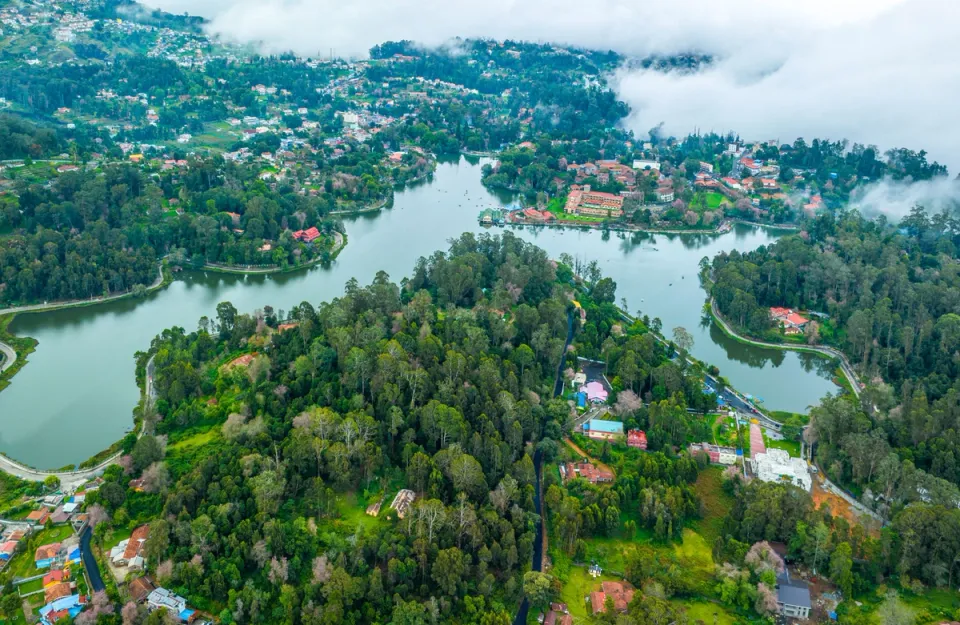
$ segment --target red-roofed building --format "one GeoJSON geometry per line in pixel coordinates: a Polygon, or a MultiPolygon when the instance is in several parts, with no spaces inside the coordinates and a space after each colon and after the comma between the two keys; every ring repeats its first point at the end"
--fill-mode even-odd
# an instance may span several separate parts
{"type": "Polygon", "coordinates": [[[44,588],[63,581],[69,577],[69,572],[66,568],[62,570],[56,570],[52,571],[43,577],[42,584],[44,588]]]}
{"type": "Polygon", "coordinates": [[[594,484],[603,483],[611,483],[614,479],[614,475],[609,470],[598,468],[590,463],[566,463],[559,466],[563,480],[566,481],[580,477],[594,484]]]}
{"type": "Polygon", "coordinates": [[[601,583],[601,591],[590,592],[590,601],[593,614],[599,614],[605,612],[606,608],[605,604],[607,597],[612,598],[615,610],[619,612],[626,612],[628,606],[634,595],[635,591],[633,587],[627,582],[605,581],[601,583]]]}
{"type": "Polygon", "coordinates": [[[38,525],[45,525],[49,517],[49,512],[44,509],[31,511],[26,518],[27,521],[31,521],[38,525]]]}
{"type": "Polygon", "coordinates": [[[801,333],[810,320],[795,312],[794,310],[781,307],[770,307],[770,316],[776,321],[783,324],[785,329],[785,334],[797,334],[801,333]]]}
{"type": "Polygon", "coordinates": [[[573,214],[616,218],[621,216],[624,197],[617,195],[603,192],[591,191],[589,184],[582,187],[574,185],[568,195],[565,207],[565,212],[573,214]]]}
{"type": "Polygon", "coordinates": [[[322,235],[316,227],[312,227],[305,230],[298,230],[293,233],[293,238],[307,243],[311,243],[322,235]]]}
{"type": "Polygon", "coordinates": [[[638,430],[629,430],[627,433],[627,443],[629,447],[645,450],[647,449],[647,439],[644,431],[638,430]]]}

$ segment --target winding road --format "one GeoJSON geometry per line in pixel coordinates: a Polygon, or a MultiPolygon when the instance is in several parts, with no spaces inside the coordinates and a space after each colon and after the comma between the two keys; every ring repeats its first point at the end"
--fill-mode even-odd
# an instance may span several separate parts
{"type": "MultiPolygon", "coordinates": [[[[89,480],[103,473],[106,468],[116,462],[123,452],[122,451],[114,454],[96,466],[90,468],[73,471],[60,472],[39,470],[24,465],[0,454],[0,470],[14,476],[27,481],[41,482],[51,476],[55,476],[60,480],[61,488],[66,491],[72,491],[89,480]]],[[[145,395],[152,401],[156,394],[153,385],[153,356],[146,365],[145,395]]],[[[143,424],[137,436],[141,437],[144,433],[143,424]]]]}
{"type": "Polygon", "coordinates": [[[841,364],[841,369],[853,390],[855,395],[859,398],[862,386],[859,378],[845,355],[841,352],[833,348],[824,346],[803,346],[787,344],[770,343],[749,338],[737,333],[722,316],[716,306],[715,301],[712,297],[710,303],[714,318],[725,332],[739,341],[757,346],[786,350],[817,353],[832,358],[838,359],[841,364]]]}
{"type": "Polygon", "coordinates": [[[0,373],[4,372],[16,362],[17,355],[14,349],[9,345],[0,341],[0,351],[3,355],[3,359],[0,362],[0,373]]]}

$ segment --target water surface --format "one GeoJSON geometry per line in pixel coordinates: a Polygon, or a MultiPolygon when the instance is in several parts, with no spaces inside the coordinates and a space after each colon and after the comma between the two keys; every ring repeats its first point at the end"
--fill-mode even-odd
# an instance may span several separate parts
{"type": "MultiPolygon", "coordinates": [[[[181,274],[170,286],[141,300],[122,300],[93,307],[17,316],[10,330],[36,338],[40,343],[27,364],[0,395],[0,452],[39,468],[56,468],[84,460],[119,439],[132,425],[131,412],[140,395],[134,379],[134,352],[147,349],[152,337],[174,324],[192,331],[203,314],[213,318],[217,302],[230,301],[243,312],[269,305],[286,311],[305,300],[316,304],[342,294],[345,283],[353,277],[366,285],[382,268],[397,282],[410,272],[417,258],[447,247],[447,241],[465,231],[483,232],[476,219],[480,208],[500,205],[506,198],[495,196],[481,186],[479,166],[464,159],[440,165],[433,179],[396,194],[394,209],[346,219],[349,243],[331,266],[274,276],[236,276],[206,272],[181,274]]],[[[768,408],[801,411],[834,388],[827,373],[817,370],[823,359],[744,345],[728,339],[712,325],[701,325],[704,296],[697,279],[698,262],[723,250],[750,250],[776,240],[775,232],[740,226],[726,235],[606,235],[602,232],[565,229],[516,229],[519,235],[545,248],[554,257],[565,252],[585,260],[597,260],[604,273],[618,282],[618,298],[626,298],[629,309],[662,318],[665,332],[682,325],[694,335],[693,355],[716,366],[741,391],[763,397],[768,408]]]]}

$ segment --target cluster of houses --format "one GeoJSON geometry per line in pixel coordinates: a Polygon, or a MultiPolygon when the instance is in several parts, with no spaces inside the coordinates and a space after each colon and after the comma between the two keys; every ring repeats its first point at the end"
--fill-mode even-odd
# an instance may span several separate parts
{"type": "Polygon", "coordinates": [[[44,599],[45,603],[39,610],[41,621],[44,625],[50,625],[62,619],[76,616],[87,603],[87,597],[77,593],[77,583],[71,579],[72,573],[80,568],[81,558],[79,540],[75,535],[63,541],[42,545],[37,548],[34,555],[34,567],[39,570],[50,569],[42,578],[44,599]]]}
{"type": "MultiPolygon", "coordinates": [[[[79,532],[86,526],[87,516],[78,509],[86,497],[82,493],[67,497],[61,494],[48,495],[41,500],[41,505],[27,514],[22,521],[11,523],[5,527],[0,527],[0,571],[4,568],[18,552],[20,547],[31,533],[50,524],[57,525],[71,523],[75,531],[79,532]]],[[[38,559],[37,568],[47,568],[63,561],[74,559],[67,553],[58,553],[53,557],[38,559]]],[[[73,545],[69,541],[63,544],[57,543],[57,547],[69,548],[73,545]]],[[[44,548],[49,548],[53,545],[45,545],[44,548]]]]}
{"type": "Polygon", "coordinates": [[[0,571],[13,559],[19,547],[31,530],[30,526],[18,525],[5,527],[0,534],[0,571]]]}
{"type": "Polygon", "coordinates": [[[629,582],[624,581],[620,582],[616,581],[602,581],[599,590],[591,592],[589,596],[589,602],[593,616],[606,612],[608,599],[612,602],[613,608],[616,612],[625,613],[636,591],[629,582]]]}

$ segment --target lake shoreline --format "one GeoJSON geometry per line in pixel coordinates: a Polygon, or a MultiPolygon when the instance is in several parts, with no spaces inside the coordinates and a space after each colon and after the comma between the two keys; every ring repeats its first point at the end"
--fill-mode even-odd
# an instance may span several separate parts
{"type": "MultiPolygon", "coordinates": [[[[306,301],[317,303],[341,297],[344,284],[354,280],[368,282],[380,271],[399,277],[410,273],[418,258],[446,248],[451,237],[467,232],[482,233],[473,205],[502,204],[504,200],[481,185],[478,165],[463,158],[440,166],[430,182],[397,193],[395,210],[380,211],[375,218],[345,219],[351,253],[332,263],[279,272],[271,279],[219,272],[188,267],[169,287],[141,301],[132,299],[95,309],[64,311],[51,316],[19,317],[9,327],[22,337],[35,337],[43,343],[17,378],[21,382],[0,393],[0,412],[9,416],[1,421],[4,453],[38,467],[58,467],[98,456],[128,432],[143,384],[130,384],[130,355],[144,349],[157,334],[170,327],[194,327],[199,318],[212,315],[217,302],[229,301],[241,310],[254,310],[269,304],[283,311],[306,301]],[[63,432],[51,445],[38,445],[49,431],[63,432]],[[464,193],[470,201],[451,208],[451,197],[464,193]],[[13,418],[19,414],[31,414],[31,420],[13,418]],[[53,385],[60,389],[57,394],[44,391],[53,385]]],[[[582,263],[592,260],[613,264],[601,268],[620,285],[618,293],[651,315],[669,320],[669,324],[694,328],[701,317],[702,292],[694,279],[700,257],[733,249],[748,250],[782,236],[771,229],[739,225],[724,236],[670,236],[654,247],[629,241],[603,242],[600,235],[584,228],[516,231],[517,235],[544,248],[551,258],[580,249],[582,263]],[[690,303],[696,287],[696,315],[690,303]]],[[[825,376],[803,370],[793,355],[784,371],[779,360],[773,368],[746,345],[729,352],[734,342],[718,332],[724,343],[717,343],[699,330],[702,349],[691,350],[701,362],[714,362],[731,380],[731,384],[748,392],[761,388],[782,387],[774,407],[798,411],[835,386],[825,376]],[[800,391],[785,379],[810,379],[800,391]]]]}
{"type": "MultiPolygon", "coordinates": [[[[303,264],[289,267],[272,266],[261,269],[239,266],[221,265],[208,263],[196,271],[208,271],[216,273],[239,275],[270,275],[292,273],[306,269],[325,262],[323,258],[317,257],[303,264]]],[[[337,242],[330,253],[330,257],[326,262],[333,262],[346,245],[349,239],[345,233],[336,233],[337,242]]]]}
{"type": "Polygon", "coordinates": [[[557,220],[552,222],[532,223],[509,221],[503,225],[525,227],[574,228],[584,230],[593,230],[624,233],[664,234],[677,235],[721,235],[732,231],[734,225],[740,224],[758,228],[774,230],[797,232],[800,228],[794,225],[763,224],[736,219],[722,221],[717,227],[709,229],[667,229],[615,226],[602,222],[589,222],[581,223],[557,220]]]}
{"type": "MultiPolygon", "coordinates": [[[[747,345],[780,350],[816,354],[822,357],[840,361],[840,368],[850,388],[858,398],[861,385],[858,377],[843,354],[834,348],[827,346],[817,346],[783,343],[773,343],[756,339],[737,333],[733,328],[722,316],[716,306],[714,298],[710,298],[709,305],[711,317],[724,334],[732,339],[747,345]]],[[[841,389],[845,387],[838,384],[841,389]]]]}

